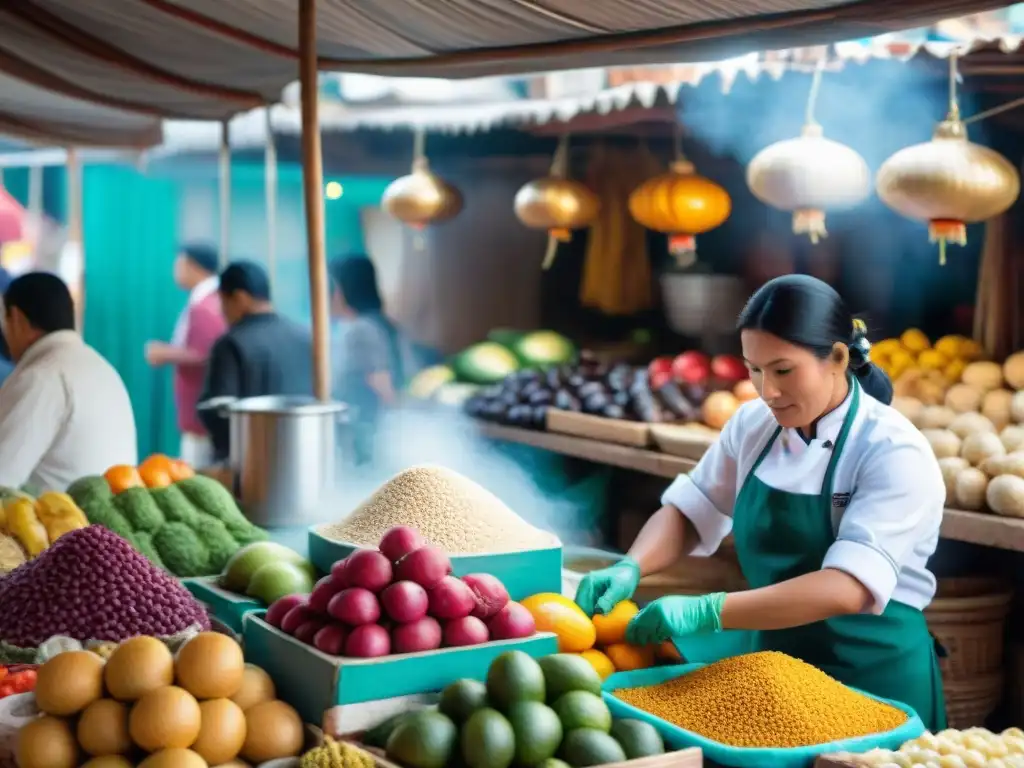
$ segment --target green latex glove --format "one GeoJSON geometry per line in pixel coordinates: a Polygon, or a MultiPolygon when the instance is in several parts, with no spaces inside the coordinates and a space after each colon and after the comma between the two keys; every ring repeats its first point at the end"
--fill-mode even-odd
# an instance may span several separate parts
{"type": "Polygon", "coordinates": [[[617,604],[632,597],[640,581],[641,571],[639,564],[632,558],[626,557],[609,567],[588,573],[581,582],[576,594],[575,602],[589,617],[596,613],[607,614],[617,604]]]}
{"type": "Polygon", "coordinates": [[[716,632],[721,630],[721,613],[727,593],[721,592],[698,596],[668,596],[657,599],[641,610],[627,625],[626,641],[635,645],[647,645],[662,642],[671,638],[706,632],[716,632]]]}

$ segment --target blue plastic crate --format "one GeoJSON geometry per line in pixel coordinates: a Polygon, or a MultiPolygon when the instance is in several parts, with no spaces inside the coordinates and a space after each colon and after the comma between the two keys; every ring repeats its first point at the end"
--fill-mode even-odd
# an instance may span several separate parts
{"type": "Polygon", "coordinates": [[[195,598],[206,605],[212,614],[235,632],[241,634],[243,627],[243,621],[246,614],[255,611],[265,611],[266,605],[260,601],[220,588],[217,583],[218,577],[182,578],[182,583],[195,598]]]}
{"type": "Polygon", "coordinates": [[[413,694],[436,692],[460,678],[485,679],[490,664],[501,653],[511,650],[521,650],[536,658],[557,653],[557,639],[552,633],[541,633],[521,640],[495,641],[475,646],[443,649],[421,653],[399,654],[371,659],[331,656],[293,638],[264,622],[261,614],[251,613],[245,616],[243,637],[246,660],[263,668],[274,680],[278,696],[296,708],[306,722],[319,724],[326,709],[341,704],[352,704],[413,694]]]}
{"type": "MultiPolygon", "coordinates": [[[[488,573],[500,579],[509,592],[511,598],[518,601],[535,594],[547,592],[561,593],[562,546],[548,548],[508,553],[469,555],[450,555],[454,576],[464,576],[471,573],[488,573]]],[[[309,528],[309,557],[319,571],[329,572],[334,563],[346,557],[360,547],[353,544],[331,540],[318,533],[316,525],[309,528]]]]}
{"type": "Polygon", "coordinates": [[[916,738],[926,731],[923,723],[913,709],[904,704],[858,692],[904,711],[908,717],[907,722],[891,731],[811,746],[792,748],[744,748],[725,745],[674,725],[619,700],[614,694],[617,689],[652,686],[679,677],[706,666],[702,664],[687,664],[667,667],[659,667],[613,674],[603,683],[604,697],[614,717],[639,719],[648,722],[656,728],[668,746],[678,750],[690,747],[700,747],[707,761],[736,768],[760,768],[764,766],[775,768],[810,768],[818,755],[837,752],[863,752],[874,748],[896,749],[906,741],[916,738]]]}

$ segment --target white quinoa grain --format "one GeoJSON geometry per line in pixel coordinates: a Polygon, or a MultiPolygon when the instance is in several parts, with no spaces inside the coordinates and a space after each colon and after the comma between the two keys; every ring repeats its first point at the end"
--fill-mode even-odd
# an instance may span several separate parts
{"type": "Polygon", "coordinates": [[[342,522],[321,525],[317,531],[326,538],[364,546],[376,546],[384,533],[393,526],[403,525],[415,528],[432,544],[451,554],[474,554],[503,553],[559,546],[557,536],[533,526],[521,518],[492,493],[473,481],[451,470],[436,466],[417,466],[401,472],[380,487],[342,522]]]}

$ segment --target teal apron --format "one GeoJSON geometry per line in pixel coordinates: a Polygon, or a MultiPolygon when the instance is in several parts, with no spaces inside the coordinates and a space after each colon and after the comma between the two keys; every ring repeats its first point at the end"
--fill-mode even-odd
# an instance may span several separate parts
{"type": "MultiPolygon", "coordinates": [[[[726,632],[712,637],[729,640],[737,652],[776,650],[806,661],[846,684],[884,698],[906,703],[918,713],[927,728],[934,732],[946,728],[945,706],[936,649],[922,611],[892,600],[881,615],[863,614],[840,616],[793,629],[750,632],[726,632]]],[[[853,378],[851,404],[833,448],[819,495],[790,493],[772,488],[756,477],[757,470],[781,432],[781,426],[775,430],[745,480],[734,506],[733,533],[740,567],[751,589],[764,587],[820,570],[826,553],[836,539],[832,523],[833,476],[860,404],[860,385],[853,378]]],[[[690,649],[690,638],[676,640],[687,660],[696,661],[695,655],[706,655],[707,646],[690,649]]],[[[697,647],[712,638],[697,640],[697,647]]]]}

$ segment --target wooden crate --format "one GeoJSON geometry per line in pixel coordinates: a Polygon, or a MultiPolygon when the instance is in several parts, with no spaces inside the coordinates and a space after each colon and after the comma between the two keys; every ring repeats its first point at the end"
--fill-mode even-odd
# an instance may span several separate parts
{"type": "Polygon", "coordinates": [[[650,428],[652,438],[654,443],[662,452],[696,461],[700,460],[711,445],[715,443],[720,437],[720,432],[700,424],[653,424],[650,428]]]}
{"type": "Polygon", "coordinates": [[[550,432],[636,447],[647,447],[650,443],[650,426],[645,422],[640,422],[607,418],[552,408],[548,408],[546,418],[546,428],[550,432]]]}
{"type": "MultiPolygon", "coordinates": [[[[698,748],[690,748],[649,757],[635,759],[613,764],[605,764],[602,768],[702,768],[703,762],[702,751],[698,748]]],[[[387,759],[382,750],[364,745],[354,738],[345,739],[364,750],[372,755],[378,768],[402,768],[404,767],[387,759]]]]}

